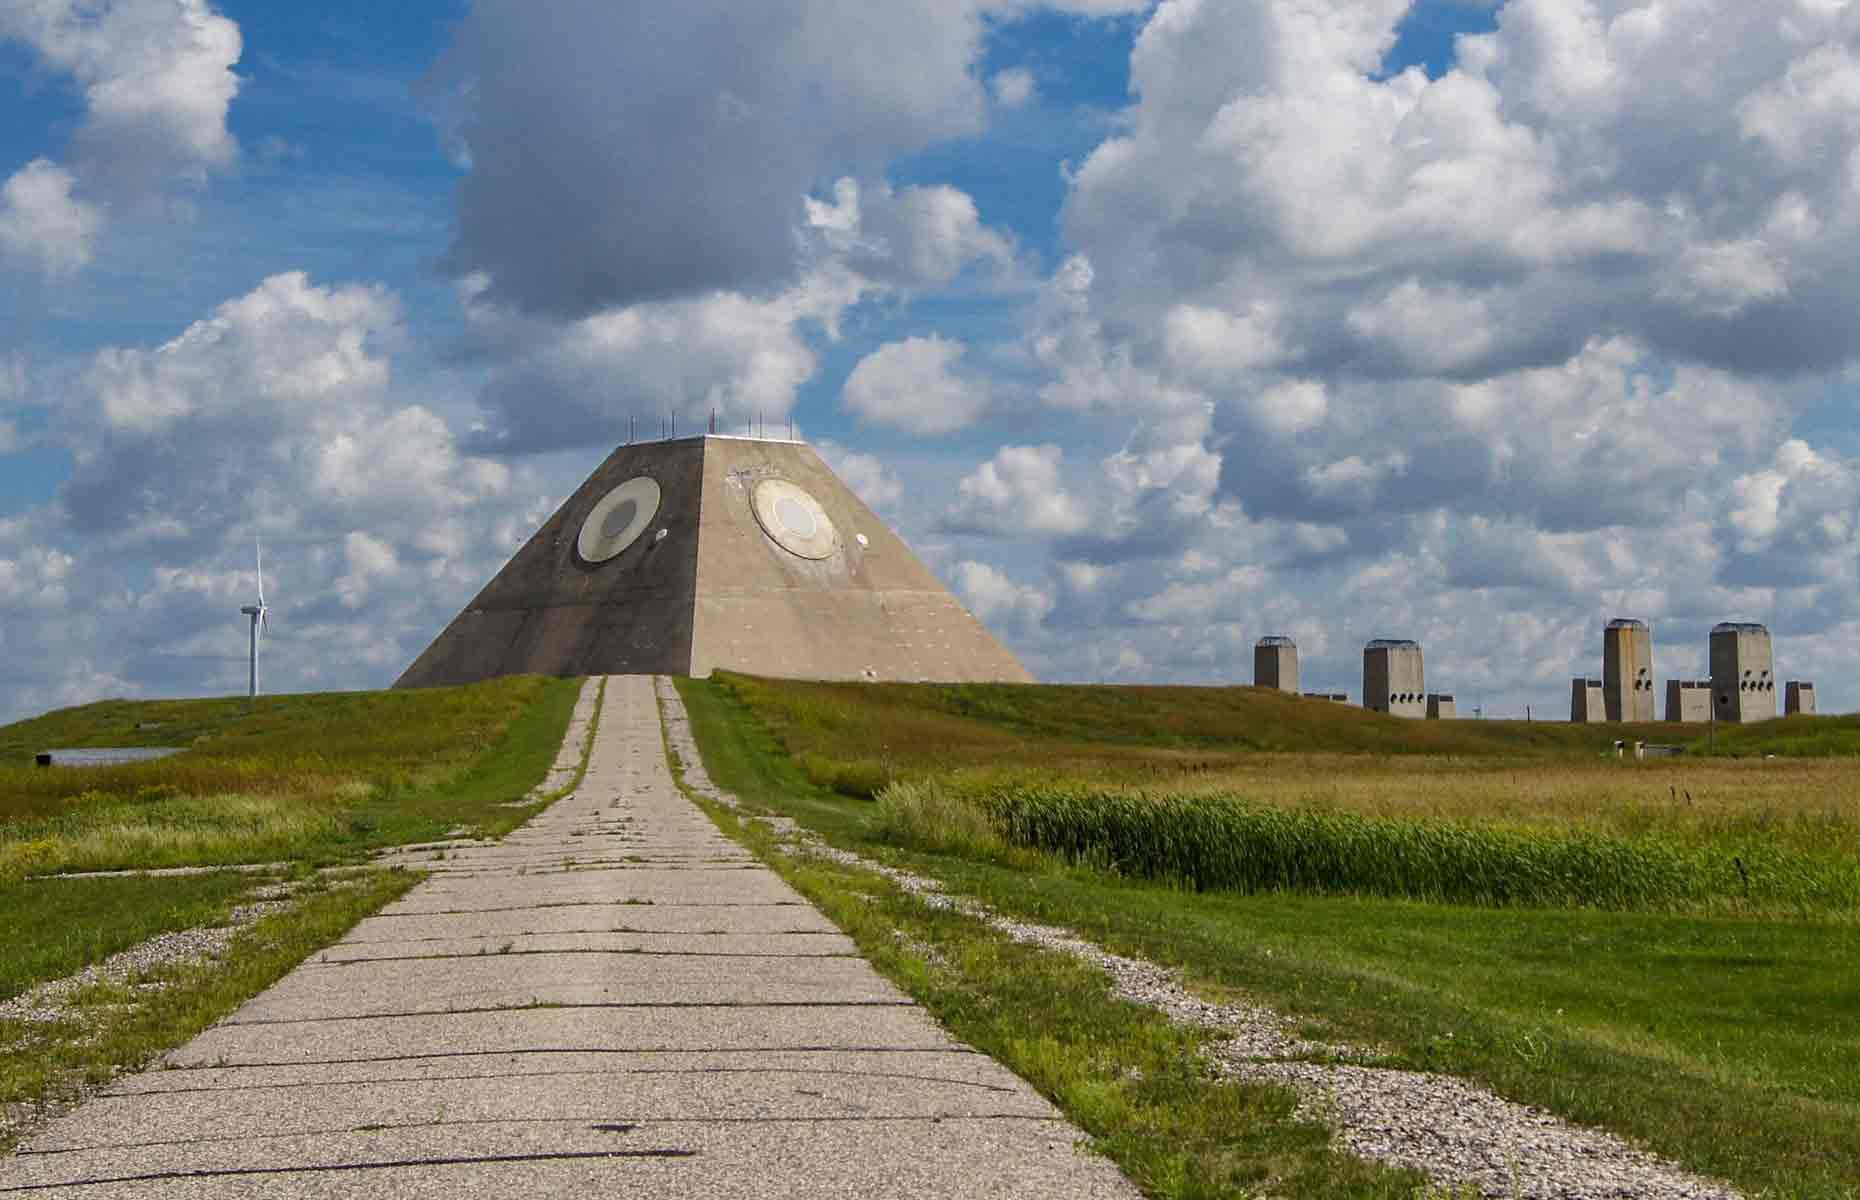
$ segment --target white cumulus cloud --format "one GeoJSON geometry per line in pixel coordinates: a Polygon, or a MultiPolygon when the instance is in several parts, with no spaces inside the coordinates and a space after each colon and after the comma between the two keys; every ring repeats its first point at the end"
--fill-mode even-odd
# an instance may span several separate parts
{"type": "Polygon", "coordinates": [[[1024,67],[1013,67],[996,72],[990,79],[990,88],[996,103],[1008,108],[1016,108],[1026,105],[1036,97],[1038,88],[1036,79],[1032,71],[1024,67]]]}
{"type": "Polygon", "coordinates": [[[1085,507],[1064,489],[1061,478],[1064,453],[1060,447],[1051,444],[1038,446],[1006,446],[958,483],[958,500],[947,516],[947,523],[954,529],[1004,535],[1063,535],[1077,533],[1086,528],[1089,519],[1085,507]]]}
{"type": "Polygon", "coordinates": [[[863,420],[917,434],[934,435],[960,430],[976,422],[990,403],[985,381],[961,370],[964,347],[959,343],[934,335],[887,344],[860,360],[844,386],[844,405],[863,420]]]}
{"type": "Polygon", "coordinates": [[[195,183],[234,160],[238,148],[225,120],[241,82],[233,70],[243,51],[239,27],[202,0],[8,0],[0,5],[0,39],[13,38],[29,46],[47,67],[70,77],[82,91],[85,111],[65,166],[40,158],[17,170],[0,193],[0,254],[30,261],[50,275],[67,274],[89,263],[109,206],[140,206],[160,196],[169,185],[195,183]]]}
{"type": "Polygon", "coordinates": [[[0,185],[0,262],[10,259],[37,268],[52,276],[68,274],[87,265],[93,257],[95,241],[104,221],[99,208],[73,195],[75,180],[71,172],[41,157],[27,164],[0,185]]]}
{"type": "Polygon", "coordinates": [[[1025,629],[1037,627],[1053,607],[1053,599],[1040,588],[1017,582],[996,568],[984,563],[966,560],[956,564],[954,575],[955,587],[978,618],[998,628],[1025,629]]]}

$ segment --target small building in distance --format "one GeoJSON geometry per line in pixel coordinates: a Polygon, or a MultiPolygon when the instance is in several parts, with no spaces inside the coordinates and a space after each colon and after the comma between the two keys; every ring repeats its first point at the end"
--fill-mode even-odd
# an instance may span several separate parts
{"type": "Polygon", "coordinates": [[[1299,693],[1299,658],[1296,643],[1289,637],[1273,635],[1261,638],[1256,644],[1254,656],[1254,686],[1270,688],[1293,694],[1299,693]]]}
{"type": "Polygon", "coordinates": [[[1814,682],[1808,681],[1788,681],[1785,687],[1785,715],[1813,715],[1817,713],[1817,707],[1814,682]]]}
{"type": "Polygon", "coordinates": [[[1777,714],[1771,635],[1764,625],[1744,622],[1725,622],[1714,627],[1710,634],[1709,657],[1716,720],[1723,722],[1744,723],[1773,719],[1777,714]]]}
{"type": "Polygon", "coordinates": [[[1603,684],[1606,719],[1611,722],[1651,722],[1656,720],[1651,630],[1646,623],[1635,619],[1618,618],[1608,622],[1604,631],[1603,660],[1603,684]]]}
{"type": "Polygon", "coordinates": [[[1343,692],[1303,692],[1304,698],[1337,703],[1348,704],[1348,694],[1343,692]]]}
{"type": "Polygon", "coordinates": [[[1376,638],[1365,645],[1364,666],[1363,705],[1367,709],[1407,718],[1424,718],[1426,714],[1426,690],[1422,647],[1412,640],[1376,638]]]}
{"type": "Polygon", "coordinates": [[[1665,720],[1670,723],[1708,723],[1711,718],[1711,682],[1707,680],[1687,680],[1669,679],[1666,685],[1665,720]]]}
{"type": "Polygon", "coordinates": [[[1454,695],[1434,693],[1426,697],[1426,718],[1430,720],[1455,720],[1458,714],[1454,695]]]}
{"type": "Polygon", "coordinates": [[[1608,719],[1605,706],[1603,681],[1582,677],[1572,678],[1570,719],[1571,723],[1602,723],[1608,719]]]}

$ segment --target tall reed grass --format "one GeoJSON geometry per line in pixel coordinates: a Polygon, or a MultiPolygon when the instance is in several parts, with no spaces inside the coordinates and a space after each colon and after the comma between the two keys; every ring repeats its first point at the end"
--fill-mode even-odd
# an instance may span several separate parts
{"type": "Polygon", "coordinates": [[[963,794],[937,781],[893,784],[880,798],[893,837],[911,843],[912,831],[963,805],[982,815],[995,836],[1008,844],[1052,853],[1067,861],[1203,890],[1268,891],[1357,894],[1476,905],[1629,909],[1738,905],[1860,909],[1860,864],[1843,855],[1811,856],[1756,840],[1695,842],[1659,836],[1615,837],[1590,833],[1266,807],[1232,796],[1180,796],[1063,785],[999,787],[963,794]]]}

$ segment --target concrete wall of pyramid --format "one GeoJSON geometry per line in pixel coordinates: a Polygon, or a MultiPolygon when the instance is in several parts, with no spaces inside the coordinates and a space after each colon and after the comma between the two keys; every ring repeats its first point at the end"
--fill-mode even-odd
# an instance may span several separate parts
{"type": "Polygon", "coordinates": [[[605,461],[402,675],[395,687],[446,686],[522,672],[561,676],[655,673],[702,676],[718,668],[790,678],[962,681],[1031,681],[1031,675],[804,443],[703,436],[623,446],[605,461]]]}

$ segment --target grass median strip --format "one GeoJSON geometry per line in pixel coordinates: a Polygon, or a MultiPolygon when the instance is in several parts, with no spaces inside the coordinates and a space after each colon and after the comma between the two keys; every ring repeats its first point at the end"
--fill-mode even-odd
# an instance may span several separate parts
{"type": "Polygon", "coordinates": [[[176,930],[219,922],[255,882],[251,877],[228,871],[199,876],[146,878],[58,879],[0,885],[0,913],[6,914],[10,935],[0,941],[0,1000],[10,999],[38,983],[67,975],[154,936],[176,930]]]}

